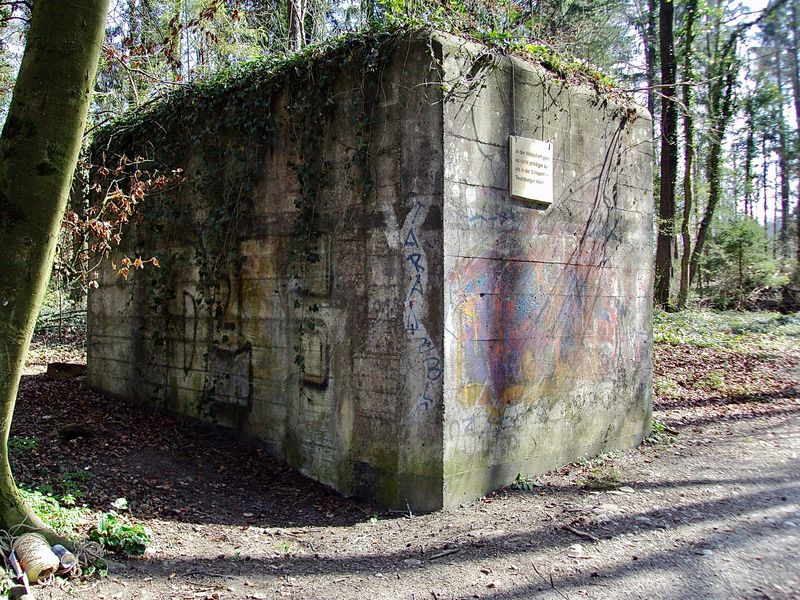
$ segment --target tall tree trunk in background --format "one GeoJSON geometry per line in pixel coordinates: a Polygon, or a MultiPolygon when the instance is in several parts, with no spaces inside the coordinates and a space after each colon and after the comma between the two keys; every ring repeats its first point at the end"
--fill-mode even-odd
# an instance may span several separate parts
{"type": "Polygon", "coordinates": [[[647,108],[651,115],[654,115],[655,109],[655,96],[656,74],[657,57],[656,46],[657,41],[656,34],[656,17],[657,13],[656,9],[655,0],[648,0],[648,11],[645,35],[644,37],[645,45],[646,67],[646,73],[648,89],[647,94],[647,108]]]}
{"type": "MultiPolygon", "coordinates": [[[[142,44],[142,16],[137,5],[138,0],[128,0],[128,35],[130,39],[130,46],[135,49],[142,44]]],[[[126,94],[129,104],[135,108],[140,105],[140,101],[136,79],[134,78],[133,73],[129,71],[128,74],[129,93],[126,94]]]]}
{"type": "MultiPolygon", "coordinates": [[[[647,108],[652,118],[651,122],[653,173],[653,194],[658,195],[660,188],[660,181],[658,165],[658,154],[655,141],[659,139],[656,130],[655,99],[657,82],[657,68],[658,62],[657,51],[656,20],[657,14],[655,0],[646,0],[647,8],[646,12],[641,10],[642,5],[638,0],[635,4],[637,15],[634,24],[639,34],[644,52],[646,85],[646,98],[647,108]]],[[[531,12],[535,11],[532,6],[531,12]]]]}
{"type": "Polygon", "coordinates": [[[28,529],[44,529],[43,524],[27,506],[15,485],[9,464],[8,437],[21,373],[52,265],[57,237],[79,151],[103,36],[108,0],[37,0],[34,5],[25,50],[0,144],[0,245],[4,250],[0,283],[0,441],[0,528],[7,531],[21,524],[28,529]]]}
{"type": "Polygon", "coordinates": [[[674,17],[674,6],[672,0],[659,0],[659,45],[661,65],[661,122],[660,185],[658,215],[658,231],[656,248],[654,298],[656,304],[663,307],[668,305],[670,298],[670,284],[672,261],[671,253],[675,226],[675,188],[677,172],[677,110],[675,92],[676,66],[675,62],[673,25],[674,17]]]}
{"type": "Polygon", "coordinates": [[[778,143],[776,147],[780,184],[780,196],[781,216],[779,232],[780,253],[783,257],[787,257],[789,253],[789,222],[790,218],[789,197],[789,188],[786,135],[786,126],[784,112],[783,80],[782,71],[781,50],[777,40],[773,40],[774,48],[774,62],[776,81],[778,92],[778,104],[775,119],[778,135],[778,143]]]}
{"type": "Polygon", "coordinates": [[[684,198],[681,227],[682,251],[680,269],[680,279],[677,303],[678,308],[685,308],[687,304],[690,286],[689,273],[691,250],[691,238],[689,228],[693,198],[692,179],[693,181],[694,137],[692,81],[694,77],[693,66],[694,23],[698,0],[688,0],[686,7],[682,54],[683,72],[682,99],[684,107],[683,121],[684,141],[684,159],[683,192],[684,198]]]}
{"type": "Polygon", "coordinates": [[[306,37],[305,34],[306,0],[287,0],[287,11],[290,48],[296,51],[304,47],[306,37]]]}
{"type": "MultiPolygon", "coordinates": [[[[656,22],[657,10],[656,12],[655,0],[647,0],[648,10],[642,33],[642,40],[644,48],[646,73],[647,95],[647,108],[652,118],[651,124],[653,140],[658,139],[655,129],[656,125],[655,116],[655,93],[657,82],[657,68],[658,60],[657,51],[656,22]]],[[[654,159],[654,178],[658,180],[658,171],[655,161],[657,161],[657,154],[654,147],[653,157],[654,159]]],[[[655,185],[655,193],[658,193],[659,186],[655,185]]]]}
{"type": "Polygon", "coordinates": [[[752,96],[749,96],[745,103],[745,116],[746,130],[744,176],[744,211],[746,216],[754,216],[754,207],[752,178],[753,162],[756,156],[754,108],[754,102],[752,96]]]}
{"type": "Polygon", "coordinates": [[[166,40],[168,44],[167,57],[173,72],[173,76],[177,81],[182,78],[182,57],[183,49],[182,38],[183,26],[182,21],[184,5],[184,0],[175,0],[173,8],[173,15],[169,23],[168,39],[166,40]]]}
{"type": "Polygon", "coordinates": [[[769,244],[770,236],[768,214],[768,194],[767,185],[768,163],[768,157],[766,145],[767,135],[762,131],[761,142],[762,165],[761,176],[761,185],[763,212],[763,224],[765,235],[765,251],[769,253],[769,244]]]}
{"type": "Polygon", "coordinates": [[[142,39],[141,33],[142,27],[142,16],[138,6],[138,0],[128,0],[128,33],[131,41],[131,45],[134,47],[141,43],[142,39]]]}
{"type": "Polygon", "coordinates": [[[718,56],[717,76],[712,79],[709,96],[709,122],[711,135],[706,166],[706,179],[709,187],[708,198],[703,217],[700,223],[690,261],[690,284],[696,275],[702,254],[710,229],[715,209],[722,192],[721,179],[722,153],[724,136],[733,112],[733,93],[737,79],[738,67],[734,45],[730,52],[718,56]]]}
{"type": "Polygon", "coordinates": [[[796,175],[798,188],[796,198],[796,279],[800,282],[800,68],[798,64],[798,50],[800,33],[798,29],[798,0],[792,0],[790,4],[790,26],[791,30],[790,43],[790,74],[795,114],[795,157],[797,173],[796,175]]]}
{"type": "Polygon", "coordinates": [[[722,23],[718,18],[712,32],[713,41],[713,50],[710,54],[708,108],[708,118],[710,137],[705,171],[708,184],[708,199],[703,217],[700,223],[690,261],[690,284],[698,272],[699,264],[710,229],[716,206],[722,193],[721,174],[723,142],[727,127],[732,119],[734,105],[733,93],[737,82],[739,65],[737,54],[738,40],[749,28],[770,17],[778,8],[784,4],[785,0],[776,0],[765,8],[755,20],[740,24],[730,33],[722,44],[720,38],[722,23]]]}

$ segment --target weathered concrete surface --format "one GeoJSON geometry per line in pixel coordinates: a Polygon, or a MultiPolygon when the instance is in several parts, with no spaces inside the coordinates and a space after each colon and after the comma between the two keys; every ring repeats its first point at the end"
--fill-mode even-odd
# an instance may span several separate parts
{"type": "MultiPolygon", "coordinates": [[[[445,343],[444,505],[454,505],[511,482],[518,473],[539,473],[582,456],[638,443],[649,428],[651,399],[651,273],[652,184],[648,117],[598,99],[592,91],[555,82],[542,69],[514,59],[494,57],[485,67],[482,86],[444,104],[445,343]],[[508,198],[507,139],[510,134],[552,142],[554,157],[554,203],[547,209],[508,198]]],[[[462,44],[445,49],[444,80],[459,80],[479,61],[486,49],[462,44]]]]}
{"type": "MultiPolygon", "coordinates": [[[[391,55],[378,71],[358,68],[359,60],[342,61],[327,94],[336,102],[313,123],[320,137],[317,164],[326,165],[316,187],[318,262],[303,265],[300,281],[289,278],[298,197],[304,193],[296,163],[306,160],[297,148],[306,97],[289,82],[269,96],[272,138],[254,141],[245,129],[229,131],[228,138],[187,141],[183,154],[161,160],[186,169],[187,183],[168,197],[157,199],[122,251],[157,255],[163,267],[127,283],[107,272],[90,298],[88,377],[94,387],[228,425],[265,441],[275,455],[346,494],[370,495],[386,505],[424,511],[447,507],[512,481],[518,472],[535,473],[585,454],[636,443],[648,429],[650,405],[651,179],[647,121],[583,88],[567,88],[537,68],[515,60],[513,95],[508,58],[474,61],[485,50],[451,38],[408,35],[389,45],[391,55]],[[509,133],[552,140],[556,152],[555,203],[545,211],[507,198],[506,143],[509,133]],[[239,172],[256,172],[257,182],[239,220],[225,231],[225,252],[210,252],[218,199],[204,194],[203,177],[209,177],[204,145],[248,150],[213,168],[216,176],[235,181],[239,172]],[[370,141],[367,153],[355,155],[365,138],[370,141]],[[306,365],[302,375],[294,362],[299,355],[306,365]]],[[[187,136],[187,127],[164,134],[187,136]]]]}

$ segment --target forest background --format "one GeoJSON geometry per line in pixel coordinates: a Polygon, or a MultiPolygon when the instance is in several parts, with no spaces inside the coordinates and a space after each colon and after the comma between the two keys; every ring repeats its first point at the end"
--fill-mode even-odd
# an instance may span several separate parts
{"type": "MultiPolygon", "coordinates": [[[[577,73],[591,77],[597,89],[616,87],[634,95],[653,114],[656,264],[655,305],[670,311],[696,305],[721,309],[797,311],[800,306],[800,80],[798,76],[798,0],[743,3],[725,0],[486,0],[447,2],[382,0],[365,2],[310,0],[114,0],[111,4],[84,146],[99,129],[121,115],[144,110],[172,92],[234,76],[242,65],[252,60],[275,64],[335,43],[340,35],[366,28],[376,31],[405,26],[437,27],[484,42],[499,54],[519,53],[540,61],[557,77],[570,79],[577,73]]],[[[95,268],[122,239],[127,221],[147,215],[147,197],[182,176],[179,170],[161,174],[136,157],[124,157],[117,165],[91,165],[81,159],[63,226],[47,299],[39,323],[39,331],[84,332],[86,288],[96,285],[95,268]],[[89,205],[90,191],[105,194],[104,203],[89,205]],[[107,177],[104,188],[89,177],[91,173],[107,177]]],[[[0,1],[0,118],[8,112],[31,16],[32,1],[0,1]]],[[[133,256],[114,266],[124,277],[135,268],[158,268],[158,257],[133,256]]],[[[34,446],[28,437],[15,435],[16,447],[34,446]]],[[[672,317],[697,320],[695,312],[672,317]]],[[[656,326],[666,314],[657,312],[656,326]]]]}
{"type": "MultiPolygon", "coordinates": [[[[466,0],[451,2],[420,0],[114,0],[109,16],[87,135],[125,112],[141,110],[176,89],[206,81],[254,60],[276,61],[309,45],[332,43],[341,34],[367,27],[378,29],[405,24],[430,26],[477,38],[501,51],[530,53],[565,77],[573,69],[587,69],[602,73],[602,80],[629,91],[653,113],[657,245],[655,303],[667,310],[697,304],[719,308],[796,310],[800,304],[800,134],[800,80],[798,68],[798,0],[749,1],[717,0],[466,0]]],[[[94,265],[119,238],[137,203],[114,202],[119,209],[95,214],[86,201],[88,164],[79,170],[44,315],[58,304],[60,320],[67,305],[80,314],[84,288],[91,284],[94,265]]],[[[0,2],[0,118],[5,116],[23,49],[31,7],[28,1],[0,2]]],[[[132,189],[128,181],[125,194],[144,195],[165,182],[142,167],[132,189]]],[[[112,186],[108,194],[121,194],[121,186],[112,186]]]]}

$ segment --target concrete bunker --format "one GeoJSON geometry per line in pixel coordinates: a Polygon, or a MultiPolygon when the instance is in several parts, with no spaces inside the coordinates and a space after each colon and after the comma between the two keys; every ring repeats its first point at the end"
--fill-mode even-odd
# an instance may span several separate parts
{"type": "Polygon", "coordinates": [[[513,481],[518,473],[536,474],[583,456],[634,445],[648,433],[651,416],[652,196],[650,118],[645,111],[578,82],[568,83],[537,65],[493,53],[485,47],[443,34],[401,32],[393,35],[355,37],[326,52],[315,51],[275,69],[255,66],[234,79],[178,94],[143,116],[103,131],[92,144],[93,163],[139,154],[166,168],[184,168],[184,183],[146,201],[144,216],[124,239],[118,255],[157,255],[162,267],[140,271],[128,282],[107,267],[89,301],[88,378],[93,388],[221,423],[261,439],[276,456],[344,493],[373,497],[386,506],[428,511],[456,505],[513,481]]]}

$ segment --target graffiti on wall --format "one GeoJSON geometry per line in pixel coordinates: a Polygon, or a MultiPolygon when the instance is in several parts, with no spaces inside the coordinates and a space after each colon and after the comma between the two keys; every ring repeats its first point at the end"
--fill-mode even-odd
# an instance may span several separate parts
{"type": "Polygon", "coordinates": [[[428,268],[426,255],[422,245],[420,232],[428,212],[428,205],[418,199],[406,218],[401,231],[401,239],[405,270],[408,278],[408,288],[405,296],[404,315],[404,329],[413,346],[418,359],[420,373],[418,379],[420,387],[415,405],[412,410],[413,414],[417,415],[430,409],[436,404],[443,374],[442,358],[426,329],[423,321],[427,313],[428,268]]]}
{"type": "Polygon", "coordinates": [[[553,402],[583,381],[600,381],[611,374],[623,360],[630,359],[631,333],[625,325],[626,306],[616,287],[618,273],[608,264],[615,245],[610,244],[608,235],[596,236],[590,231],[559,261],[536,260],[545,250],[523,241],[497,235],[494,245],[458,259],[448,275],[450,322],[455,339],[455,382],[458,402],[465,408],[476,407],[484,409],[490,420],[499,423],[509,406],[522,402],[531,405],[553,402]]]}

